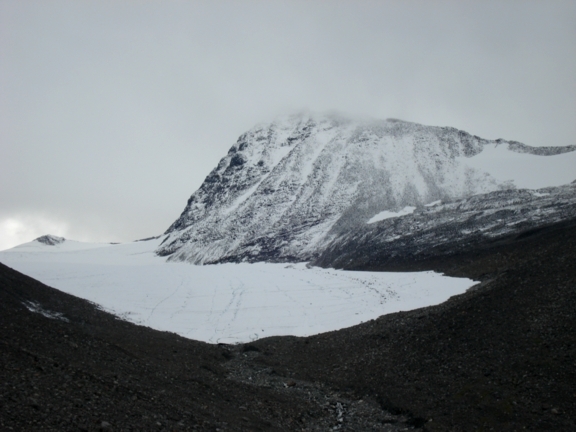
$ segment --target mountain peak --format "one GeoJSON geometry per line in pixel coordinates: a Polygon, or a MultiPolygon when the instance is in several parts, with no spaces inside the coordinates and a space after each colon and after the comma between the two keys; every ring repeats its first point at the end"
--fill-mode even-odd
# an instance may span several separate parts
{"type": "MultiPolygon", "coordinates": [[[[241,135],[200,187],[190,198],[182,214],[166,231],[167,237],[156,252],[173,260],[184,260],[198,264],[231,261],[306,261],[312,259],[333,239],[355,227],[363,225],[375,215],[384,211],[398,212],[407,207],[419,207],[438,200],[445,202],[498,190],[514,188],[513,182],[500,180],[486,172],[468,165],[465,160],[480,154],[488,144],[505,145],[512,152],[538,154],[537,149],[514,142],[485,140],[454,128],[426,126],[401,120],[353,119],[338,113],[319,114],[304,111],[280,117],[270,123],[258,125],[241,135]]],[[[553,148],[545,154],[562,153],[553,148]]]]}

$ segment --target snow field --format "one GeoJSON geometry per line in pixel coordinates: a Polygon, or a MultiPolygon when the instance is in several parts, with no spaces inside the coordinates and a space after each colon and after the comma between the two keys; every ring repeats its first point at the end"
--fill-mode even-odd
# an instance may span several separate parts
{"type": "Polygon", "coordinates": [[[576,151],[548,156],[542,156],[511,151],[506,144],[486,144],[481,153],[469,158],[457,158],[464,164],[470,167],[489,174],[500,182],[512,181],[517,188],[538,189],[564,185],[576,180],[576,151]]]}
{"type": "Polygon", "coordinates": [[[284,335],[306,336],[352,326],[385,314],[437,304],[467,289],[475,283],[468,279],[446,277],[432,272],[405,273],[356,272],[306,267],[305,263],[293,264],[248,263],[199,266],[183,263],[168,263],[153,253],[162,239],[116,245],[86,244],[70,241],[54,246],[31,242],[0,253],[0,261],[55,288],[96,303],[106,310],[126,320],[160,330],[174,332],[188,338],[214,343],[242,343],[269,336],[284,335]]]}

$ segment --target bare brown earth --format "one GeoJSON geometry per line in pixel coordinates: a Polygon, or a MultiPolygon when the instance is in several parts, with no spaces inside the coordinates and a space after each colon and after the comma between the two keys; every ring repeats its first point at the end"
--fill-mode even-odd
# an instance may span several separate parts
{"type": "Polygon", "coordinates": [[[0,430],[355,430],[359,431],[416,429],[432,431],[511,430],[576,431],[576,220],[488,243],[474,250],[433,257],[396,257],[393,261],[384,255],[361,266],[350,263],[350,268],[399,271],[421,269],[432,269],[481,281],[475,288],[438,306],[393,314],[347,329],[306,338],[277,337],[237,346],[213,346],[127,323],[97,309],[93,304],[59,292],[0,264],[0,430]],[[68,321],[31,312],[23,303],[32,301],[44,310],[61,313],[68,321]]]}

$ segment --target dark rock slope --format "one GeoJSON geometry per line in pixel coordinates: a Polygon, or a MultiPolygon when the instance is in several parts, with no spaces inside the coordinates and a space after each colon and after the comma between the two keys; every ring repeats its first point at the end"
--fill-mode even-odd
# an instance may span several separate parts
{"type": "Polygon", "coordinates": [[[499,191],[480,195],[430,207],[420,207],[411,214],[357,227],[335,239],[320,255],[315,261],[316,265],[327,267],[344,268],[380,268],[385,263],[388,267],[397,262],[403,263],[408,261],[412,263],[438,257],[456,257],[461,254],[494,244],[499,239],[504,239],[516,235],[528,235],[550,225],[576,218],[576,183],[562,186],[542,189],[537,191],[524,189],[499,191]]]}
{"type": "Polygon", "coordinates": [[[430,431],[514,430],[561,431],[576,431],[576,238],[576,220],[500,240],[458,256],[432,258],[418,263],[397,260],[391,263],[384,257],[371,263],[371,269],[394,270],[434,269],[455,276],[468,276],[483,283],[439,306],[385,316],[359,326],[305,339],[289,338],[262,341],[255,344],[266,353],[257,360],[266,365],[287,365],[298,378],[318,380],[361,397],[371,396],[377,398],[383,407],[394,412],[410,413],[417,424],[430,431]]]}
{"type": "Polygon", "coordinates": [[[471,251],[414,261],[372,259],[371,269],[390,270],[434,269],[483,281],[474,289],[439,306],[390,315],[348,329],[307,338],[281,337],[264,339],[248,345],[213,346],[127,323],[99,310],[87,302],[62,293],[0,265],[0,430],[346,430],[350,431],[419,429],[431,431],[516,430],[565,431],[576,430],[576,219],[522,234],[504,237],[471,251]]]}

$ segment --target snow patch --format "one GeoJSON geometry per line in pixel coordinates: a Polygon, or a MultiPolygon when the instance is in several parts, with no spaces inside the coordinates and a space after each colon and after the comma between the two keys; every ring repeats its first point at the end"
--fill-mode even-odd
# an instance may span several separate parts
{"type": "Polygon", "coordinates": [[[558,186],[570,183],[576,179],[576,151],[547,156],[535,155],[527,153],[518,153],[511,150],[504,144],[487,144],[480,153],[470,158],[458,158],[462,163],[472,168],[488,173],[497,180],[503,182],[512,181],[517,188],[536,189],[558,186]]]}
{"type": "Polygon", "coordinates": [[[40,314],[48,318],[53,319],[58,319],[66,322],[70,321],[64,317],[62,313],[50,311],[42,308],[40,304],[36,302],[27,301],[22,303],[29,311],[40,314]]]}
{"type": "Polygon", "coordinates": [[[431,207],[436,206],[441,204],[443,202],[440,200],[436,200],[438,201],[434,201],[430,203],[423,205],[426,207],[431,207]]]}
{"type": "Polygon", "coordinates": [[[221,212],[222,215],[226,215],[232,213],[256,191],[264,179],[261,180],[251,187],[244,193],[235,200],[230,207],[223,209],[221,212]]]}
{"type": "Polygon", "coordinates": [[[369,220],[368,220],[367,224],[371,224],[380,221],[391,218],[400,217],[413,213],[416,208],[417,207],[407,206],[401,210],[397,212],[393,212],[386,210],[379,213],[374,216],[369,220]]]}

